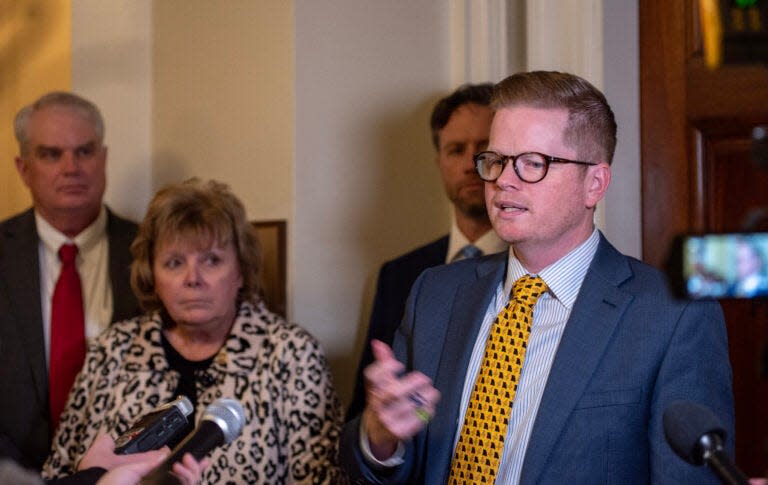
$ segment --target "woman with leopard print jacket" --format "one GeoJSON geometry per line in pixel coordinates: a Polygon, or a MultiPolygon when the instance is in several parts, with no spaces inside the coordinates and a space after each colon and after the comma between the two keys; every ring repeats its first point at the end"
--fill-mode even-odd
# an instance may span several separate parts
{"type": "Polygon", "coordinates": [[[246,220],[243,206],[225,185],[211,181],[203,184],[195,179],[166,187],[154,196],[133,246],[132,285],[147,315],[116,323],[89,345],[86,361],[72,389],[43,472],[45,478],[62,477],[75,471],[83,454],[99,434],[121,435],[142,415],[183,393],[194,402],[197,418],[218,397],[231,397],[242,403],[247,421],[239,438],[211,452],[202,483],[219,484],[337,483],[343,480],[336,462],[341,413],[327,362],[317,341],[306,331],[269,311],[256,295],[260,253],[252,227],[246,220]]]}

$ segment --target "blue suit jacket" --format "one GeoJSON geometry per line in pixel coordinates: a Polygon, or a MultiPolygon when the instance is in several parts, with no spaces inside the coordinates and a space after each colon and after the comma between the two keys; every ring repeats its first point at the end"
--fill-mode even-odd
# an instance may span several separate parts
{"type": "MultiPolygon", "coordinates": [[[[645,264],[621,254],[602,237],[566,326],[545,387],[524,460],[520,483],[718,483],[709,469],[693,467],[677,457],[665,441],[662,422],[663,411],[673,400],[686,399],[707,406],[720,418],[728,435],[728,449],[733,450],[734,411],[726,332],[721,309],[716,302],[679,301],[670,296],[663,274],[645,264]]],[[[345,425],[340,455],[343,465],[357,483],[446,483],[460,411],[461,394],[472,346],[491,298],[506,274],[506,253],[426,270],[412,288],[404,319],[395,339],[395,353],[409,370],[418,370],[431,377],[443,397],[429,426],[406,444],[405,463],[385,473],[367,466],[359,450],[359,417],[345,425]]]]}
{"type": "Polygon", "coordinates": [[[346,419],[350,420],[363,411],[365,404],[365,390],[363,374],[364,369],[374,361],[370,345],[373,339],[380,340],[392,346],[396,330],[402,320],[407,298],[413,283],[424,270],[445,263],[449,244],[449,236],[447,235],[426,245],[420,247],[384,264],[379,271],[377,287],[367,333],[358,367],[352,401],[347,411],[346,419]]]}

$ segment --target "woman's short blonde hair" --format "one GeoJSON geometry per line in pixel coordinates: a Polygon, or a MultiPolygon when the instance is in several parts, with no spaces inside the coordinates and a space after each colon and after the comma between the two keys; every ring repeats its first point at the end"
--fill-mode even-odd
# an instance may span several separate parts
{"type": "Polygon", "coordinates": [[[131,268],[131,286],[142,308],[146,311],[163,310],[163,305],[155,289],[153,269],[154,250],[160,240],[182,238],[204,247],[210,246],[214,241],[221,246],[232,242],[235,248],[243,283],[238,296],[241,301],[255,301],[258,293],[258,278],[261,267],[261,253],[255,228],[247,221],[244,206],[225,184],[212,180],[205,182],[193,177],[185,182],[168,185],[159,190],[151,201],[145,217],[139,227],[138,234],[131,246],[133,261],[131,268]]]}

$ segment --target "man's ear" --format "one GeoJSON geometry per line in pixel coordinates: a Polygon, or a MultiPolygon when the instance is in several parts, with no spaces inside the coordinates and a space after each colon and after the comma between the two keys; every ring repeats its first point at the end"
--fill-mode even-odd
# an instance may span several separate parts
{"type": "Polygon", "coordinates": [[[605,194],[610,183],[612,174],[610,166],[606,163],[601,163],[597,165],[588,167],[587,174],[585,178],[585,203],[587,208],[592,208],[596,207],[597,203],[604,198],[605,194]]]}
{"type": "Polygon", "coordinates": [[[27,180],[28,174],[28,168],[27,163],[21,156],[17,156],[14,160],[18,172],[20,176],[26,185],[29,185],[27,180]]]}

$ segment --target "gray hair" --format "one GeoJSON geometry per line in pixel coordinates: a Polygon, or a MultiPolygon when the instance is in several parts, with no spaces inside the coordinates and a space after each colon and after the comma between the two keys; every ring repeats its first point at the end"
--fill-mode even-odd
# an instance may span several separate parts
{"type": "Polygon", "coordinates": [[[91,125],[96,133],[99,144],[102,144],[104,139],[104,124],[102,116],[95,104],[82,97],[70,92],[54,91],[44,95],[31,104],[24,107],[18,112],[14,120],[14,128],[15,136],[19,144],[20,154],[25,155],[28,149],[29,139],[29,134],[28,130],[30,117],[36,112],[49,107],[55,106],[67,108],[78,111],[91,125]]]}

